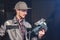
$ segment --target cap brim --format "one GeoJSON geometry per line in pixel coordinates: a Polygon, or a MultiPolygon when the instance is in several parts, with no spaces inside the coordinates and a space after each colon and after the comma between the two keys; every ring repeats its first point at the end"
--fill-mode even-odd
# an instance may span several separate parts
{"type": "Polygon", "coordinates": [[[30,9],[32,8],[27,8],[30,9]]]}
{"type": "MultiPolygon", "coordinates": [[[[19,8],[21,9],[25,9],[23,10],[28,9],[33,9],[31,8],[19,8]]],[[[13,8],[16,9],[20,9],[18,8],[13,8]]]]}

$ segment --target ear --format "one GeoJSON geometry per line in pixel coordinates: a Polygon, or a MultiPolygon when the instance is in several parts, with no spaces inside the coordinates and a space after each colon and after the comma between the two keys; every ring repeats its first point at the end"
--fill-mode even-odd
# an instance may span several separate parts
{"type": "Polygon", "coordinates": [[[15,8],[16,13],[16,15],[19,11],[16,9],[15,8]]]}

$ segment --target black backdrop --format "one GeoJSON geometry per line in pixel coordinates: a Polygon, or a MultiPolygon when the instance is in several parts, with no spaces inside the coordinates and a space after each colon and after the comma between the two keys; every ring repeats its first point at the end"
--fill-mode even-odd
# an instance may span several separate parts
{"type": "MultiPolygon", "coordinates": [[[[60,0],[3,0],[5,12],[4,15],[5,17],[6,15],[7,21],[11,15],[11,14],[13,11],[14,6],[16,2],[21,1],[25,1],[28,5],[28,6],[32,8],[32,10],[28,11],[28,16],[27,14],[26,20],[30,22],[32,24],[38,20],[42,18],[45,18],[47,23],[48,29],[47,34],[46,32],[46,36],[44,40],[60,40],[60,0]],[[8,17],[8,15],[9,15],[9,16],[8,17]]],[[[2,19],[0,19],[0,20],[4,20],[2,19]]]]}

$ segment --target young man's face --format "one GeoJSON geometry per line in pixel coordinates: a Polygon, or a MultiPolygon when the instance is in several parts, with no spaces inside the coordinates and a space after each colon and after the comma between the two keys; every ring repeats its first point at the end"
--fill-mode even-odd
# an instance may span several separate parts
{"type": "Polygon", "coordinates": [[[38,32],[38,36],[40,39],[44,36],[45,32],[45,30],[43,29],[38,32]]]}
{"type": "Polygon", "coordinates": [[[27,14],[27,10],[16,10],[16,14],[21,18],[25,18],[25,17],[27,14]]]}

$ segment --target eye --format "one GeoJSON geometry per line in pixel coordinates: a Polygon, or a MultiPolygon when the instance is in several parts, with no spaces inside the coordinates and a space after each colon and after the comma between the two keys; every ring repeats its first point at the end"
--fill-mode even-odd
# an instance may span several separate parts
{"type": "Polygon", "coordinates": [[[22,10],[23,12],[27,12],[27,10],[22,10]]]}

